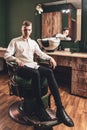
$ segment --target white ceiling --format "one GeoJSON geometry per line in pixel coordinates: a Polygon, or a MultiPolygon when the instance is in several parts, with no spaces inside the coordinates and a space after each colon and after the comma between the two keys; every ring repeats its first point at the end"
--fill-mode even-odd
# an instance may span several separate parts
{"type": "Polygon", "coordinates": [[[81,1],[83,0],[59,0],[55,2],[42,3],[45,5],[52,5],[61,4],[68,3],[72,3],[76,8],[81,9],[81,1]]]}

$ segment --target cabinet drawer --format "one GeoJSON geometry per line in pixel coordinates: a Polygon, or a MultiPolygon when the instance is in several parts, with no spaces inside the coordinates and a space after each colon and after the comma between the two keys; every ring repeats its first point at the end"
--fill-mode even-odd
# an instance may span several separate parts
{"type": "Polygon", "coordinates": [[[87,72],[79,71],[72,70],[72,82],[82,83],[81,84],[83,83],[84,85],[84,83],[87,84],[87,72]]]}
{"type": "Polygon", "coordinates": [[[87,97],[87,84],[83,84],[74,82],[72,82],[71,93],[72,94],[79,95],[80,96],[87,97]]]}
{"type": "Polygon", "coordinates": [[[85,64],[84,62],[81,64],[79,64],[79,70],[84,71],[86,72],[87,70],[87,64],[85,64]]]}

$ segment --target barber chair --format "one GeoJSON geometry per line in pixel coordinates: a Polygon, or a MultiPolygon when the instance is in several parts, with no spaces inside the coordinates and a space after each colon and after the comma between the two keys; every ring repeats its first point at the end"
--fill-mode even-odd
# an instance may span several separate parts
{"type": "MultiPolygon", "coordinates": [[[[50,104],[50,94],[48,94],[48,86],[46,78],[44,76],[41,80],[41,90],[42,100],[46,108],[47,113],[49,114],[52,120],[46,121],[42,120],[41,122],[38,117],[39,116],[36,116],[35,110],[38,109],[37,103],[36,102],[35,97],[32,91],[32,79],[28,80],[28,81],[22,78],[17,75],[17,71],[19,68],[15,62],[7,62],[7,65],[9,77],[10,78],[9,83],[9,92],[10,96],[16,95],[15,96],[19,97],[18,100],[19,101],[14,102],[9,108],[9,114],[12,119],[17,122],[25,125],[29,125],[29,126],[31,125],[35,127],[35,128],[38,127],[38,130],[39,130],[40,127],[40,130],[44,129],[50,127],[48,128],[52,129],[52,126],[56,125],[61,123],[61,122],[57,120],[55,112],[52,109],[51,111],[50,104]]],[[[43,119],[43,115],[41,115],[42,117],[43,119]]]]}
{"type": "Polygon", "coordinates": [[[41,49],[42,50],[48,52],[53,52],[58,50],[58,46],[60,45],[60,39],[56,39],[55,37],[51,37],[49,38],[37,39],[37,41],[41,49]]]}

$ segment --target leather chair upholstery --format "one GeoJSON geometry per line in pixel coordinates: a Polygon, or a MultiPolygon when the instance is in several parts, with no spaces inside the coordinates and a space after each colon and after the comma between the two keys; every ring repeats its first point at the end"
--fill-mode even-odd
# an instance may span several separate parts
{"type": "MultiPolygon", "coordinates": [[[[9,113],[10,117],[16,121],[16,122],[28,125],[32,124],[33,125],[43,126],[43,125],[47,127],[48,126],[53,126],[60,123],[56,118],[55,115],[55,113],[50,110],[50,98],[51,94],[48,94],[48,86],[46,77],[43,77],[41,80],[41,93],[42,97],[41,97],[44,104],[47,109],[48,113],[52,113],[52,115],[55,119],[54,120],[47,123],[47,122],[42,123],[42,122],[34,120],[35,119],[29,116],[26,116],[27,112],[29,115],[29,113],[33,113],[37,106],[35,97],[32,91],[32,79],[28,80],[26,80],[18,76],[17,73],[18,67],[16,63],[14,62],[7,62],[7,65],[9,77],[10,78],[9,85],[9,93],[11,96],[15,95],[19,97],[20,97],[21,100],[12,104],[9,108],[9,113]]],[[[40,59],[41,64],[44,64],[45,62],[41,60],[40,59]]],[[[47,64],[44,65],[48,66],[48,62],[47,64]]]]}

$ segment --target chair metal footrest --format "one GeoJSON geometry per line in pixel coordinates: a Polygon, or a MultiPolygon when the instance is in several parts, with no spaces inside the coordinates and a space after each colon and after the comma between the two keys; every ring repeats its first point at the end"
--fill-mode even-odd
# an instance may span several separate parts
{"type": "Polygon", "coordinates": [[[9,114],[12,119],[17,122],[21,124],[32,126],[32,125],[36,127],[52,127],[52,126],[60,124],[61,122],[57,120],[56,116],[55,118],[55,113],[49,108],[46,109],[46,111],[52,115],[52,119],[53,117],[54,119],[50,121],[39,121],[38,117],[34,115],[31,116],[30,114],[30,116],[25,113],[24,112],[22,109],[19,109],[21,104],[21,101],[19,101],[14,103],[10,106],[9,110],[9,114]]]}

